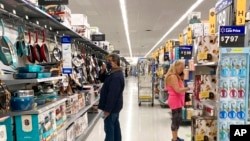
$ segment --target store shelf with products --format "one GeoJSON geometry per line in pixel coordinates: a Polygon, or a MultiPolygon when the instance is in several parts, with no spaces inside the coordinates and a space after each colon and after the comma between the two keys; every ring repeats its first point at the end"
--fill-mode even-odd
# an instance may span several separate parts
{"type": "Polygon", "coordinates": [[[66,77],[64,76],[51,77],[47,78],[33,79],[15,79],[14,80],[13,75],[2,75],[1,77],[0,75],[0,79],[4,81],[7,85],[14,85],[18,84],[33,83],[38,83],[42,82],[53,81],[63,79],[66,77]]]}
{"type": "Polygon", "coordinates": [[[55,19],[50,15],[44,11],[35,6],[29,2],[25,0],[11,0],[11,4],[7,1],[1,1],[0,4],[2,4],[4,8],[3,10],[1,7],[0,13],[4,13],[7,17],[11,16],[14,18],[18,18],[18,17],[22,18],[23,22],[23,23],[27,24],[31,22],[34,23],[39,23],[38,25],[45,28],[45,24],[50,31],[50,32],[54,32],[56,34],[63,35],[67,35],[71,37],[71,38],[75,40],[83,43],[86,45],[90,46],[93,50],[98,51],[102,52],[100,53],[108,54],[108,52],[97,46],[88,39],[79,35],[79,34],[75,32],[71,29],[67,27],[55,19]],[[14,9],[16,14],[12,14],[14,9]]]}

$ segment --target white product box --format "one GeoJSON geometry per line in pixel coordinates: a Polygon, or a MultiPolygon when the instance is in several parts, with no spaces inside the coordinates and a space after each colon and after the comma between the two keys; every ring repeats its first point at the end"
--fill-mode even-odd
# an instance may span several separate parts
{"type": "Polygon", "coordinates": [[[71,25],[74,26],[87,26],[88,24],[87,16],[83,14],[71,14],[71,25]]]}
{"type": "Polygon", "coordinates": [[[66,138],[67,140],[65,141],[75,141],[75,131],[74,124],[73,124],[67,128],[66,131],[66,138]]]}

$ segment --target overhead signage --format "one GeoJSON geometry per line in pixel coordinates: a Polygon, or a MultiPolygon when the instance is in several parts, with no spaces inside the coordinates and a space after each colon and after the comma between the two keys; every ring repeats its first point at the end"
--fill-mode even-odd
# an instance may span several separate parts
{"type": "Polygon", "coordinates": [[[219,13],[220,12],[229,6],[232,5],[233,1],[234,0],[220,0],[216,3],[215,8],[216,13],[219,13]]]}
{"type": "Polygon", "coordinates": [[[91,35],[91,40],[94,41],[105,41],[105,34],[95,34],[91,35]]]}
{"type": "Polygon", "coordinates": [[[209,32],[212,36],[213,35],[215,34],[216,26],[216,20],[215,9],[213,8],[214,9],[210,9],[209,14],[209,25],[210,23],[209,27],[210,25],[209,32]]]}
{"type": "Polygon", "coordinates": [[[69,4],[68,0],[38,0],[38,5],[68,5],[69,4]]]}
{"type": "Polygon", "coordinates": [[[179,58],[183,58],[182,57],[185,59],[191,59],[192,58],[193,50],[193,46],[180,46],[179,49],[179,58]]]}
{"type": "Polygon", "coordinates": [[[237,0],[236,13],[236,25],[245,25],[246,17],[245,13],[247,12],[246,9],[246,4],[247,6],[246,1],[247,0],[237,0]]]}
{"type": "Polygon", "coordinates": [[[222,47],[244,47],[245,45],[245,35],[246,33],[245,26],[221,26],[220,29],[220,40],[219,45],[222,47]]]}
{"type": "Polygon", "coordinates": [[[63,65],[62,73],[65,74],[72,74],[72,62],[71,47],[71,37],[67,36],[63,36],[62,38],[61,36],[62,49],[63,65]]]}

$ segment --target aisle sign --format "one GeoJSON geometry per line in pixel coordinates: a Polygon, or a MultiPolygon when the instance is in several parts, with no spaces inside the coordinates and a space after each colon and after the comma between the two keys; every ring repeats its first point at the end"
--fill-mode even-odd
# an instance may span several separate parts
{"type": "Polygon", "coordinates": [[[245,45],[245,26],[221,26],[220,29],[220,39],[219,43],[220,47],[244,47],[245,45]]]}
{"type": "Polygon", "coordinates": [[[216,13],[218,13],[225,9],[229,6],[233,4],[233,0],[220,0],[216,3],[215,8],[216,13]]]}
{"type": "Polygon", "coordinates": [[[188,27],[187,30],[187,43],[188,45],[192,45],[193,41],[192,36],[192,31],[191,27],[188,27]]]}
{"type": "Polygon", "coordinates": [[[210,35],[214,35],[215,34],[216,26],[216,21],[215,10],[213,7],[211,10],[210,8],[209,15],[209,22],[210,26],[209,31],[210,35]]]}
{"type": "Polygon", "coordinates": [[[182,57],[185,59],[191,59],[192,57],[193,50],[193,46],[180,46],[179,49],[179,58],[183,58],[182,57]]]}
{"type": "Polygon", "coordinates": [[[179,34],[179,44],[182,45],[183,45],[183,34],[179,34]]]}
{"type": "Polygon", "coordinates": [[[245,25],[245,21],[246,19],[245,15],[246,11],[246,0],[237,0],[236,15],[236,25],[245,25]]]}
{"type": "Polygon", "coordinates": [[[71,37],[69,36],[63,36],[62,38],[61,36],[62,49],[63,65],[62,73],[65,74],[72,74],[72,61],[71,46],[71,37]]]}
{"type": "Polygon", "coordinates": [[[68,5],[69,4],[68,0],[38,0],[38,5],[68,5]]]}

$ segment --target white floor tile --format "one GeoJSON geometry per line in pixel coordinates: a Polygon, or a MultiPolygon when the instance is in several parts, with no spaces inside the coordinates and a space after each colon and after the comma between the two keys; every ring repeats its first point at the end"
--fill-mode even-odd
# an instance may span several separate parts
{"type": "MultiPolygon", "coordinates": [[[[130,77],[126,79],[126,87],[124,93],[124,107],[120,114],[120,122],[121,124],[123,141],[171,141],[171,132],[170,128],[171,122],[171,118],[169,112],[170,110],[165,108],[161,108],[157,100],[155,100],[155,104],[152,108],[151,104],[143,103],[139,108],[138,103],[137,80],[135,77],[130,77]]],[[[91,133],[88,137],[86,141],[104,141],[105,134],[104,132],[103,121],[104,120],[100,119],[95,126],[91,133]]],[[[190,126],[181,126],[179,133],[180,137],[185,139],[185,141],[191,141],[191,130],[190,126]]]]}

